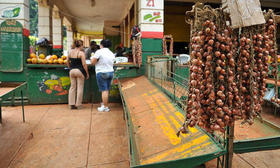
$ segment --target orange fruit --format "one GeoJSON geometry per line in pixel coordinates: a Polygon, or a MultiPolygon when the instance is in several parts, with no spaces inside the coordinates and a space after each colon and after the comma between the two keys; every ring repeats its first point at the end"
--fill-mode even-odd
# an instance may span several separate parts
{"type": "Polygon", "coordinates": [[[30,58],[37,58],[36,54],[35,53],[31,53],[30,56],[30,58]]]}
{"type": "Polygon", "coordinates": [[[53,63],[56,64],[58,64],[58,60],[56,59],[54,59],[53,63]]]}
{"type": "Polygon", "coordinates": [[[47,58],[46,60],[45,58],[43,61],[43,64],[47,64],[48,62],[47,58]]]}
{"type": "Polygon", "coordinates": [[[58,61],[59,64],[63,64],[64,62],[62,58],[59,58],[58,61]]]}
{"type": "Polygon", "coordinates": [[[64,64],[67,64],[67,60],[64,60],[64,64]]]}
{"type": "Polygon", "coordinates": [[[38,58],[40,59],[38,59],[38,64],[42,64],[43,63],[43,59],[38,58]]]}
{"type": "Polygon", "coordinates": [[[32,64],[37,64],[38,61],[37,58],[32,58],[32,64]]]}
{"type": "Polygon", "coordinates": [[[28,58],[27,61],[27,63],[32,63],[32,59],[30,58],[28,58]]]}
{"type": "Polygon", "coordinates": [[[49,64],[53,64],[53,60],[51,59],[49,59],[48,62],[49,64]]]}
{"type": "Polygon", "coordinates": [[[61,58],[64,60],[68,59],[66,58],[68,57],[63,55],[61,58]]]}
{"type": "Polygon", "coordinates": [[[54,59],[55,59],[59,58],[55,55],[52,55],[53,60],[54,59]]]}
{"type": "Polygon", "coordinates": [[[39,55],[40,60],[41,59],[45,59],[45,55],[43,53],[39,55]]]}

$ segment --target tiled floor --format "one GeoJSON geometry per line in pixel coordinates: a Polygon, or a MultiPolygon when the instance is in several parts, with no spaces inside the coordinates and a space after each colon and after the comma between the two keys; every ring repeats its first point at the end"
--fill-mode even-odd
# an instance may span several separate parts
{"type": "Polygon", "coordinates": [[[107,113],[101,113],[96,111],[97,105],[86,104],[83,109],[70,111],[66,105],[49,105],[25,106],[26,118],[26,123],[22,123],[21,118],[21,111],[20,107],[3,107],[3,115],[4,123],[0,128],[0,151],[5,151],[0,153],[0,168],[8,167],[23,168],[75,168],[81,167],[102,168],[125,168],[129,167],[128,144],[125,122],[123,119],[123,110],[121,104],[112,104],[111,112],[107,113]]]}

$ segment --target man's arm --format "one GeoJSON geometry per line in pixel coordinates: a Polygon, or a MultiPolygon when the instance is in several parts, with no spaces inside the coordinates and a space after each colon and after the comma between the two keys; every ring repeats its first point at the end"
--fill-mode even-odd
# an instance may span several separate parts
{"type": "Polygon", "coordinates": [[[91,64],[95,65],[97,62],[97,58],[93,57],[92,59],[91,57],[91,64]]]}
{"type": "Polygon", "coordinates": [[[90,58],[91,60],[91,64],[96,65],[96,62],[97,64],[99,57],[100,59],[100,52],[98,51],[94,54],[95,55],[90,58]]]}

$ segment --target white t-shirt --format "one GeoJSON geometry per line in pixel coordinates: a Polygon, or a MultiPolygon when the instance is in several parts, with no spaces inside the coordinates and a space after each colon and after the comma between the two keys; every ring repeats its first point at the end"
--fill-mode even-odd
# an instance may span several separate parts
{"type": "Polygon", "coordinates": [[[106,48],[102,48],[102,49],[97,50],[94,55],[93,58],[96,58],[98,60],[95,66],[96,73],[105,72],[112,72],[114,71],[113,67],[115,56],[110,50],[111,49],[106,48]]]}

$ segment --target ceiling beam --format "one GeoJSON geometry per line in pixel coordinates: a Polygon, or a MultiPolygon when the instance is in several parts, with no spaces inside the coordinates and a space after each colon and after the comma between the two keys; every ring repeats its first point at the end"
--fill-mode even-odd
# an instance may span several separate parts
{"type": "Polygon", "coordinates": [[[75,18],[74,20],[73,16],[69,10],[70,9],[67,9],[65,4],[64,4],[63,0],[55,0],[54,3],[59,9],[63,16],[66,17],[67,20],[71,23],[73,28],[75,29],[76,25],[75,18]]]}

